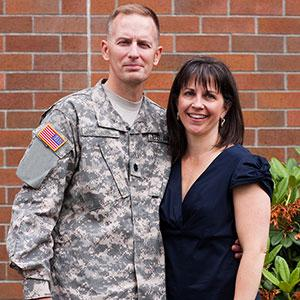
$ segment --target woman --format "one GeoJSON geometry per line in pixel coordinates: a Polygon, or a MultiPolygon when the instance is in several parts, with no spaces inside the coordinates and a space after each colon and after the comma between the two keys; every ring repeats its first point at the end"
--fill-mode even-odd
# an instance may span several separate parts
{"type": "Polygon", "coordinates": [[[177,75],[171,88],[167,112],[167,121],[170,138],[170,146],[173,162],[172,170],[166,191],[160,207],[161,229],[164,241],[166,260],[167,300],[197,299],[212,300],[254,300],[257,294],[264,259],[269,228],[270,200],[273,186],[268,163],[264,158],[253,155],[242,146],[244,128],[238,93],[233,76],[225,64],[208,56],[187,61],[177,75]],[[236,260],[230,248],[237,237],[243,248],[243,255],[241,261],[236,260]]]}

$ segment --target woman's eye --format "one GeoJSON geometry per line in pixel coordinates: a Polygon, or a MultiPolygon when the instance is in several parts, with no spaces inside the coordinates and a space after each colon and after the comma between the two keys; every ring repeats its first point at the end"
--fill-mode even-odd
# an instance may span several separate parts
{"type": "Polygon", "coordinates": [[[184,94],[186,96],[193,96],[195,93],[192,91],[185,91],[184,94]]]}

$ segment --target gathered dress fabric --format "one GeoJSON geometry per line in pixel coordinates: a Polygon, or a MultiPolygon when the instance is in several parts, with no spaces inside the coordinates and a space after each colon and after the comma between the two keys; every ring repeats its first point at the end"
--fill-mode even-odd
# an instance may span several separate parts
{"type": "Polygon", "coordinates": [[[234,299],[235,282],[240,260],[235,259],[231,247],[237,238],[234,214],[233,199],[233,188],[244,184],[257,183],[271,197],[273,188],[273,184],[267,160],[259,156],[253,155],[241,145],[234,145],[221,152],[191,186],[183,200],[182,195],[181,160],[173,164],[168,184],[160,206],[160,225],[164,243],[166,260],[166,278],[167,300],[197,300],[201,299],[210,300],[230,300],[234,299]]]}

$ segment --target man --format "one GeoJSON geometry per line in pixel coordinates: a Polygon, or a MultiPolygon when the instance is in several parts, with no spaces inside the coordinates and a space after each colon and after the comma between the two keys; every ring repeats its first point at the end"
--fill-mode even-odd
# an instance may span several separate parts
{"type": "Polygon", "coordinates": [[[143,96],[144,82],[149,76],[153,66],[158,64],[162,49],[159,45],[159,25],[157,17],[153,11],[141,5],[126,5],[118,8],[109,19],[107,40],[102,42],[103,58],[109,62],[109,80],[99,82],[96,86],[68,96],[58,102],[44,114],[40,125],[33,133],[33,139],[18,168],[17,174],[25,183],[15,200],[12,221],[7,240],[7,245],[12,265],[24,273],[24,299],[39,299],[52,296],[48,299],[164,299],[164,262],[159,223],[158,208],[168,177],[170,164],[167,149],[164,110],[143,96]]]}

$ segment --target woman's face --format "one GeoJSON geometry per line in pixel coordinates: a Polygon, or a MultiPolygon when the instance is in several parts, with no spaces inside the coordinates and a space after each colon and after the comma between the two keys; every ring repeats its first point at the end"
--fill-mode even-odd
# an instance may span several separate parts
{"type": "Polygon", "coordinates": [[[178,100],[178,109],[179,117],[186,131],[186,135],[192,135],[203,136],[207,135],[218,138],[219,134],[218,131],[220,119],[224,117],[226,113],[225,102],[222,94],[216,90],[214,84],[208,85],[206,90],[203,86],[197,84],[194,80],[190,80],[187,86],[182,88],[178,100]]]}

